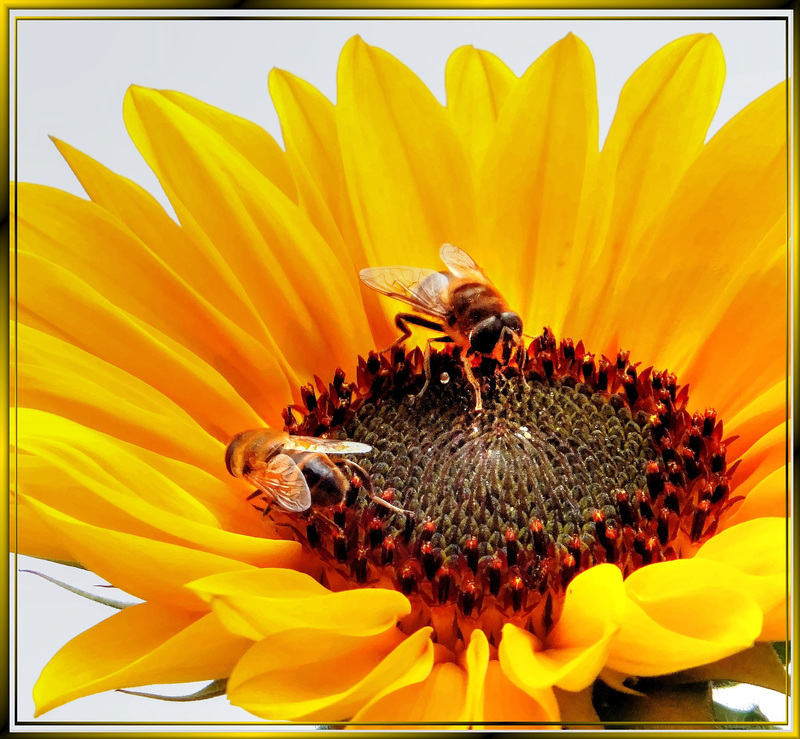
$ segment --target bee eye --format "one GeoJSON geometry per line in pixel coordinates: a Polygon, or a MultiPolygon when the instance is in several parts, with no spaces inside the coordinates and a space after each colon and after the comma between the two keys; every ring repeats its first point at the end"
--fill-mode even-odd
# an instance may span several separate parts
{"type": "Polygon", "coordinates": [[[491,353],[498,341],[503,327],[501,319],[497,316],[493,316],[483,321],[477,325],[470,335],[470,343],[473,350],[480,353],[491,353]]]}
{"type": "Polygon", "coordinates": [[[511,311],[501,314],[500,319],[502,322],[503,326],[507,327],[516,333],[521,333],[523,327],[521,319],[519,315],[511,311]]]}

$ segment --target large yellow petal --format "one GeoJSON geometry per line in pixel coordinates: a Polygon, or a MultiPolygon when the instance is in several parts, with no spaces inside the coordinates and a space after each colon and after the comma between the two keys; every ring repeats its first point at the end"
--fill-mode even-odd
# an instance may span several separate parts
{"type": "Polygon", "coordinates": [[[261,341],[268,332],[261,318],[230,267],[210,242],[197,233],[194,240],[168,216],[160,204],[146,191],[130,180],[115,173],[82,152],[61,141],[52,139],[92,200],[118,219],[195,290],[244,331],[261,341]]]}
{"type": "Polygon", "coordinates": [[[733,417],[724,419],[726,433],[735,434],[737,438],[729,444],[727,458],[729,462],[746,455],[749,449],[768,433],[788,418],[787,387],[786,378],[782,379],[759,394],[745,407],[733,417]]]}
{"type": "MultiPolygon", "coordinates": [[[[251,406],[264,415],[270,411],[279,418],[274,400],[270,403],[263,398],[274,397],[290,402],[289,382],[282,366],[268,350],[192,288],[148,246],[142,243],[120,223],[97,205],[51,188],[19,185],[17,210],[19,249],[69,269],[76,277],[90,285],[118,308],[168,336],[216,369],[251,406]]],[[[32,277],[20,270],[19,300],[25,304],[32,277]]]]}
{"type": "MultiPolygon", "coordinates": [[[[691,385],[691,397],[707,405],[713,405],[724,420],[732,419],[754,401],[764,389],[785,383],[789,353],[786,229],[786,218],[779,218],[777,245],[768,250],[759,245],[742,265],[740,272],[730,285],[720,287],[716,303],[698,328],[700,333],[692,333],[692,324],[687,324],[687,339],[697,341],[695,351],[686,360],[671,364],[682,382],[691,385]],[[725,372],[718,371],[721,366],[727,367],[725,372]]],[[[769,418],[775,424],[786,417],[787,405],[785,393],[783,403],[774,405],[769,418]]],[[[754,439],[750,438],[742,438],[741,445],[754,439]]]]}
{"type": "Polygon", "coordinates": [[[430,672],[433,661],[433,646],[430,640],[431,628],[423,628],[405,639],[396,629],[369,637],[344,637],[319,639],[316,631],[302,630],[277,634],[255,644],[241,659],[232,673],[228,685],[228,697],[232,703],[266,719],[279,720],[339,721],[348,719],[372,698],[422,680],[430,672]]]}
{"type": "MultiPolygon", "coordinates": [[[[310,84],[283,70],[273,69],[269,77],[270,93],[279,116],[287,153],[297,185],[301,204],[311,221],[336,254],[345,270],[355,279],[359,268],[364,267],[368,262],[359,234],[348,193],[333,104],[310,84]]],[[[378,295],[371,290],[361,290],[363,306],[378,348],[388,345],[395,336],[394,324],[389,322],[378,295]]]]}
{"type": "Polygon", "coordinates": [[[789,514],[789,487],[787,471],[785,468],[779,468],[762,479],[750,490],[744,500],[734,511],[732,515],[724,520],[724,529],[749,520],[764,517],[778,517],[782,516],[788,518],[789,514]]]}
{"type": "Polygon", "coordinates": [[[442,243],[450,242],[468,250],[473,244],[474,202],[471,174],[466,153],[448,115],[421,81],[407,68],[383,50],[367,45],[357,35],[346,44],[340,56],[338,75],[337,123],[348,188],[367,257],[371,265],[392,265],[400,261],[415,266],[438,267],[438,250],[442,243]]]}
{"type": "Polygon", "coordinates": [[[711,662],[750,647],[761,631],[763,618],[761,609],[754,599],[744,591],[740,582],[720,580],[721,568],[714,562],[696,558],[659,563],[640,568],[627,578],[624,584],[627,595],[623,611],[620,630],[612,641],[607,664],[611,669],[633,675],[648,676],[665,674],[711,662]]]}
{"type": "Polygon", "coordinates": [[[735,570],[735,573],[723,573],[727,583],[735,583],[758,603],[764,615],[764,622],[759,640],[785,639],[786,631],[785,613],[789,587],[788,574],[787,540],[789,535],[788,520],[782,517],[764,517],[744,521],[719,533],[704,543],[695,555],[695,559],[710,560],[735,570]]]}
{"type": "Polygon", "coordinates": [[[16,553],[44,559],[62,562],[74,562],[73,556],[70,551],[52,536],[52,530],[26,503],[24,498],[19,498],[13,488],[14,483],[12,479],[9,500],[9,551],[16,553]]]}
{"type": "Polygon", "coordinates": [[[698,34],[678,39],[663,47],[640,66],[625,84],[600,159],[594,205],[595,213],[585,268],[590,277],[574,302],[580,309],[569,329],[585,336],[594,336],[591,326],[597,326],[597,335],[603,336],[604,305],[597,304],[603,292],[613,292],[616,280],[625,280],[631,265],[638,261],[636,247],[647,227],[655,221],[683,175],[702,147],[719,100],[724,79],[724,60],[719,42],[712,34],[698,34]]]}
{"type": "Polygon", "coordinates": [[[464,703],[467,686],[466,672],[452,662],[434,665],[426,674],[425,679],[388,693],[367,705],[353,717],[353,723],[368,729],[422,730],[438,731],[450,728],[457,729],[467,729],[464,703]],[[375,725],[365,726],[366,721],[375,725]]]}
{"type": "Polygon", "coordinates": [[[295,184],[284,152],[270,134],[255,123],[205,103],[183,93],[162,89],[161,94],[164,98],[190,115],[221,138],[265,177],[273,183],[291,200],[296,200],[295,184]]]}
{"type": "Polygon", "coordinates": [[[227,677],[241,654],[250,646],[250,642],[227,632],[212,614],[202,615],[148,602],[128,607],[79,635],[63,646],[44,668],[34,688],[36,716],[77,698],[113,689],[153,684],[186,682],[217,679],[227,677]]]}
{"type": "Polygon", "coordinates": [[[538,58],[514,86],[500,112],[480,176],[478,199],[480,206],[480,247],[475,256],[528,326],[549,324],[559,333],[568,302],[564,297],[579,289],[577,270],[581,254],[575,244],[578,214],[597,156],[597,105],[593,62],[587,47],[571,33],[538,58]]]}
{"type": "Polygon", "coordinates": [[[734,474],[734,495],[747,495],[755,486],[772,473],[783,468],[787,461],[788,453],[788,425],[784,420],[751,446],[743,456],[740,464],[734,474]]]}
{"type": "Polygon", "coordinates": [[[601,564],[582,572],[569,584],[561,617],[543,646],[534,635],[510,623],[505,624],[498,653],[502,667],[510,679],[522,689],[537,695],[536,691],[556,685],[567,690],[578,691],[591,685],[605,664],[614,634],[618,631],[624,608],[625,597],[620,569],[610,564],[601,564]]]}
{"type": "MultiPolygon", "coordinates": [[[[26,498],[26,502],[50,528],[71,554],[71,559],[80,563],[117,587],[142,599],[175,605],[194,611],[208,611],[206,603],[190,591],[183,588],[184,584],[208,575],[229,571],[252,569],[252,565],[208,552],[91,525],[64,514],[39,501],[26,498]]],[[[286,543],[265,541],[265,545],[276,545],[279,549],[286,543]]]]}
{"type": "MultiPolygon", "coordinates": [[[[786,212],[785,84],[780,84],[750,104],[712,138],[686,172],[657,223],[640,242],[637,249],[638,262],[619,278],[612,299],[603,303],[605,324],[619,330],[618,341],[635,356],[655,365],[681,371],[691,357],[702,356],[702,346],[735,296],[758,274],[757,267],[776,258],[775,225],[786,212]],[[752,267],[748,271],[741,269],[746,259],[752,267]]],[[[760,363],[771,359],[751,350],[752,336],[741,332],[736,343],[730,343],[726,366],[758,369],[760,363]]],[[[784,343],[785,328],[763,325],[757,330],[772,338],[773,348],[784,343]]],[[[722,407],[711,393],[698,401],[715,405],[723,415],[733,409],[722,407]]],[[[766,297],[773,306],[784,306],[783,292],[766,297]]],[[[754,394],[764,388],[755,383],[754,394]]]]}
{"type": "Polygon", "coordinates": [[[360,311],[356,276],[346,272],[302,211],[222,137],[157,91],[131,87],[125,100],[124,113],[129,132],[158,176],[186,229],[203,231],[229,263],[264,320],[288,364],[301,378],[315,373],[332,375],[337,365],[351,366],[355,349],[370,345],[367,324],[360,311]]]}
{"type": "Polygon", "coordinates": [[[517,79],[511,70],[495,54],[469,46],[464,46],[455,50],[448,59],[445,74],[448,108],[452,115],[455,126],[470,157],[473,168],[479,172],[493,135],[496,121],[503,105],[517,79]]]}
{"type": "Polygon", "coordinates": [[[491,660],[487,666],[484,697],[484,726],[475,728],[489,728],[492,722],[514,722],[510,725],[493,727],[500,729],[515,729],[519,730],[542,729],[551,730],[559,728],[556,724],[560,719],[560,711],[554,692],[551,688],[521,690],[521,686],[507,676],[498,660],[491,660]],[[525,725],[526,721],[542,723],[525,725]]]}
{"type": "MultiPolygon", "coordinates": [[[[265,538],[270,530],[263,526],[263,535],[247,535],[222,529],[213,515],[171,480],[119,450],[114,461],[120,470],[131,475],[131,479],[119,478],[104,471],[96,459],[107,462],[109,458],[98,452],[93,459],[72,445],[54,442],[45,438],[36,445],[37,453],[45,464],[44,468],[21,466],[19,490],[26,498],[45,503],[55,509],[87,524],[188,547],[219,555],[257,566],[295,566],[299,565],[300,545],[295,542],[265,538]],[[159,500],[159,496],[174,497],[175,501],[159,500]]],[[[257,530],[258,517],[254,514],[251,529],[257,530]]],[[[109,443],[107,453],[113,455],[114,445],[109,443]]]]}
{"type": "Polygon", "coordinates": [[[321,631],[314,639],[336,638],[340,635],[357,636],[370,636],[394,627],[398,620],[410,613],[411,607],[407,598],[397,591],[378,588],[331,592],[309,575],[289,569],[260,569],[253,571],[222,573],[190,583],[187,587],[207,602],[230,631],[254,640],[282,631],[301,629],[321,631]]]}
{"type": "Polygon", "coordinates": [[[319,232],[324,236],[331,247],[345,245],[350,251],[337,255],[346,269],[353,269],[353,259],[363,258],[347,193],[344,171],[338,139],[334,106],[326,97],[305,81],[283,70],[272,69],[269,76],[269,91],[279,117],[288,159],[298,185],[301,203],[319,232]]]}
{"type": "Polygon", "coordinates": [[[262,419],[235,391],[220,373],[185,347],[114,304],[63,266],[25,252],[20,252],[17,258],[19,269],[19,321],[95,354],[109,363],[122,368],[156,388],[182,408],[212,436],[225,444],[240,429],[264,425],[262,419]]]}
{"type": "MultiPolygon", "coordinates": [[[[67,512],[71,509],[80,519],[88,521],[82,511],[97,515],[96,504],[102,508],[102,500],[110,495],[109,503],[122,506],[125,516],[136,515],[128,508],[128,498],[135,498],[171,514],[175,519],[176,533],[180,534],[180,520],[218,528],[227,528],[235,532],[266,536],[271,529],[246,500],[250,487],[232,478],[224,470],[222,445],[217,444],[212,453],[223,480],[191,465],[97,432],[71,420],[39,411],[23,408],[18,411],[19,422],[18,447],[29,455],[21,459],[20,482],[26,492],[67,512]],[[87,487],[83,491],[76,489],[61,502],[59,490],[62,486],[74,488],[87,487]]],[[[148,509],[139,507],[139,515],[148,509]]]]}
{"type": "Polygon", "coordinates": [[[143,448],[189,464],[216,475],[224,472],[220,443],[208,433],[176,403],[151,385],[120,368],[69,342],[19,323],[15,328],[19,338],[16,365],[18,378],[17,401],[20,406],[54,414],[143,448]]]}
{"type": "Polygon", "coordinates": [[[481,723],[484,719],[485,689],[486,674],[490,656],[489,644],[485,634],[481,629],[475,629],[472,633],[464,657],[464,661],[467,677],[465,696],[465,714],[471,723],[481,723]]]}

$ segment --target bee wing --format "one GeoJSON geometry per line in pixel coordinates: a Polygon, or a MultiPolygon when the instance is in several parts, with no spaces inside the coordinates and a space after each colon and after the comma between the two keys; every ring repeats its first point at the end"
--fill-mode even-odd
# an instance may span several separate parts
{"type": "Polygon", "coordinates": [[[286,432],[277,429],[261,428],[248,430],[238,434],[231,439],[226,449],[225,458],[226,467],[231,475],[238,477],[242,475],[249,460],[264,460],[281,445],[283,437],[287,436],[286,432]]]}
{"type": "Polygon", "coordinates": [[[284,454],[278,454],[259,470],[249,473],[246,477],[262,491],[269,499],[273,501],[281,508],[290,512],[302,512],[311,507],[311,493],[305,478],[296,463],[288,456],[284,454]]]}
{"type": "Polygon", "coordinates": [[[465,252],[461,249],[449,243],[444,243],[440,249],[440,257],[451,273],[458,278],[469,278],[481,282],[491,282],[481,267],[465,252]]]}
{"type": "Polygon", "coordinates": [[[440,318],[447,314],[441,296],[449,281],[449,276],[431,269],[396,265],[397,266],[365,268],[359,274],[361,281],[370,288],[380,293],[407,303],[421,312],[440,318]]]}
{"type": "Polygon", "coordinates": [[[286,449],[337,455],[364,453],[369,452],[372,448],[371,446],[357,442],[312,437],[298,436],[289,436],[282,446],[286,449]]]}

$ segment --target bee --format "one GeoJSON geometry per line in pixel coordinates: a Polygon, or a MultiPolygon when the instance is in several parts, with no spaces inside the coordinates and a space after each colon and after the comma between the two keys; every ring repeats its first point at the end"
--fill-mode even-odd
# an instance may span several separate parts
{"type": "Polygon", "coordinates": [[[462,349],[462,358],[465,374],[476,393],[475,411],[482,411],[481,390],[472,370],[470,356],[476,354],[491,356],[507,365],[515,348],[520,362],[524,353],[523,324],[519,315],[513,311],[485,273],[469,255],[457,247],[446,243],[441,246],[439,255],[448,270],[444,271],[406,266],[373,267],[360,270],[360,279],[365,285],[378,292],[401,301],[411,306],[415,313],[397,313],[394,324],[404,333],[383,351],[389,351],[407,339],[411,334],[410,324],[442,332],[443,336],[428,339],[424,355],[425,382],[417,398],[421,397],[429,385],[431,373],[430,367],[431,343],[454,343],[462,349]]]}
{"type": "Polygon", "coordinates": [[[264,428],[245,431],[238,434],[228,443],[225,456],[226,467],[231,475],[244,478],[258,489],[250,498],[260,493],[266,497],[268,504],[290,513],[301,513],[308,510],[312,504],[323,506],[337,505],[345,499],[353,484],[364,485],[373,501],[396,512],[404,512],[373,493],[369,475],[360,466],[349,460],[333,460],[327,455],[359,454],[371,451],[370,445],[357,442],[291,435],[284,431],[264,428]]]}

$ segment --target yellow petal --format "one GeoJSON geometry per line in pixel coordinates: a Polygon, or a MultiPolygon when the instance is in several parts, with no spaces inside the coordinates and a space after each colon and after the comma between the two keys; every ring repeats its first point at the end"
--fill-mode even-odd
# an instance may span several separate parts
{"type": "MultiPolygon", "coordinates": [[[[757,274],[756,265],[775,259],[776,243],[768,236],[786,210],[785,86],[780,84],[750,104],[712,138],[686,172],[658,222],[637,245],[638,265],[618,282],[613,300],[604,303],[606,324],[618,328],[620,345],[659,368],[668,366],[678,372],[692,356],[702,356],[702,345],[733,296],[757,274]],[[742,266],[746,259],[752,267],[747,271],[742,266]]],[[[730,344],[726,365],[756,367],[763,355],[751,352],[751,335],[741,333],[737,344],[730,344]]],[[[763,324],[758,328],[781,346],[786,332],[763,324]]],[[[784,306],[783,291],[769,296],[775,306],[784,306]]],[[[701,402],[715,405],[720,413],[730,411],[718,404],[712,395],[701,402]]]]}
{"type": "Polygon", "coordinates": [[[485,634],[481,629],[475,629],[472,633],[464,658],[467,680],[465,694],[465,700],[464,719],[472,724],[479,724],[484,721],[485,689],[486,674],[490,655],[489,644],[485,634]]]}
{"type": "Polygon", "coordinates": [[[404,639],[396,629],[371,637],[344,637],[319,639],[316,631],[302,630],[278,634],[256,643],[241,659],[232,673],[228,685],[228,696],[231,702],[263,718],[275,720],[341,721],[349,718],[372,698],[388,689],[399,690],[406,685],[420,681],[431,671],[433,652],[429,628],[425,628],[404,639]]]}
{"type": "Polygon", "coordinates": [[[351,366],[355,347],[369,345],[369,331],[360,312],[356,277],[345,270],[300,209],[221,136],[157,91],[132,87],[125,100],[124,115],[131,136],[158,175],[184,226],[202,231],[226,259],[267,324],[275,344],[298,376],[332,375],[337,365],[351,366]]]}
{"type": "Polygon", "coordinates": [[[601,723],[592,701],[592,696],[594,684],[578,692],[573,692],[557,688],[553,689],[557,702],[562,723],[566,729],[574,729],[591,728],[584,725],[588,723],[601,723]]]}
{"type": "Polygon", "coordinates": [[[153,684],[187,682],[223,678],[229,675],[239,656],[250,646],[250,642],[225,631],[211,613],[204,616],[149,602],[128,607],[69,641],[46,665],[34,688],[36,716],[77,698],[113,689],[153,684]]]}
{"type": "MultiPolygon", "coordinates": [[[[785,383],[788,355],[788,307],[786,297],[787,272],[786,259],[786,219],[782,217],[779,224],[780,237],[776,245],[766,249],[761,242],[741,267],[739,278],[728,285],[719,287],[715,306],[708,305],[707,315],[699,325],[686,324],[687,339],[697,341],[690,358],[671,364],[681,381],[691,385],[691,397],[713,406],[725,420],[732,419],[756,399],[763,390],[785,383]],[[730,369],[725,372],[717,371],[722,364],[730,369]]],[[[786,417],[787,400],[784,393],[783,407],[775,408],[769,419],[775,425],[786,417]]],[[[754,440],[741,438],[739,447],[754,440]]]]}
{"type": "MultiPolygon", "coordinates": [[[[174,340],[216,369],[231,385],[235,392],[261,413],[279,415],[275,401],[265,405],[264,397],[291,397],[285,368],[266,347],[256,341],[203,295],[192,288],[148,246],[142,243],[109,214],[95,204],[50,188],[20,185],[18,189],[18,235],[19,249],[66,268],[121,310],[174,340]],[[146,285],[148,289],[131,289],[137,285],[146,285]]],[[[20,299],[24,303],[34,277],[23,271],[20,275],[20,299]]],[[[61,319],[69,330],[68,317],[61,319]]],[[[213,294],[213,286],[203,290],[213,294]]],[[[238,400],[232,396],[231,405],[238,400]]]]}
{"type": "Polygon", "coordinates": [[[725,428],[728,433],[735,434],[738,438],[728,445],[728,457],[729,463],[740,457],[745,456],[750,448],[787,418],[787,397],[786,378],[782,378],[777,382],[770,386],[758,395],[740,411],[730,418],[725,417],[725,428]]]}
{"type": "Polygon", "coordinates": [[[762,612],[755,600],[746,593],[738,582],[728,583],[720,579],[721,566],[707,560],[694,558],[654,564],[635,571],[624,583],[627,595],[620,630],[612,641],[607,665],[612,669],[634,675],[647,676],[665,674],[714,661],[750,647],[762,629],[762,612]]]}
{"type": "Polygon", "coordinates": [[[266,327],[230,267],[207,239],[198,237],[192,240],[186,232],[168,216],[162,207],[150,194],[133,182],[115,173],[82,152],[59,140],[52,139],[92,200],[118,219],[194,289],[244,331],[259,340],[263,338],[266,327]]]}
{"type": "Polygon", "coordinates": [[[559,332],[568,302],[563,296],[578,291],[580,283],[577,271],[580,255],[575,242],[578,213],[597,155],[597,104],[593,61],[587,47],[571,33],[538,58],[514,86],[499,115],[480,176],[478,201],[480,205],[480,249],[484,250],[473,255],[496,281],[500,290],[529,326],[545,322],[559,332]],[[512,260],[516,279],[508,279],[512,260]]]}
{"type": "Polygon", "coordinates": [[[780,468],[766,476],[751,489],[741,504],[730,517],[724,521],[724,529],[749,520],[764,517],[778,517],[782,516],[788,518],[789,514],[789,501],[787,472],[785,468],[780,468]]]}
{"type": "MultiPolygon", "coordinates": [[[[334,105],[311,85],[284,70],[272,69],[269,78],[270,92],[281,122],[283,136],[298,189],[301,204],[311,221],[333,250],[343,267],[354,280],[359,269],[368,263],[358,230],[349,197],[336,124],[334,105]]],[[[396,330],[393,321],[389,321],[380,299],[375,291],[361,290],[363,309],[371,328],[376,347],[386,346],[394,339],[396,330]]]]}
{"type": "Polygon", "coordinates": [[[123,310],[63,267],[37,256],[20,251],[17,257],[21,277],[18,308],[20,321],[39,330],[91,351],[101,358],[150,384],[181,407],[211,435],[224,443],[239,429],[263,425],[262,420],[215,369],[177,342],[123,310]]]}
{"type": "Polygon", "coordinates": [[[284,152],[267,131],[250,121],[205,103],[185,94],[169,90],[163,90],[159,93],[171,103],[183,110],[216,134],[235,150],[264,176],[278,187],[288,198],[295,200],[296,196],[294,182],[284,152]]]}
{"type": "Polygon", "coordinates": [[[409,265],[437,267],[441,243],[450,242],[468,250],[473,244],[473,223],[475,208],[471,175],[466,154],[448,115],[421,81],[407,68],[383,50],[367,45],[357,35],[346,44],[341,54],[338,68],[337,123],[348,188],[367,257],[371,265],[396,265],[399,255],[409,265]]]}
{"type": "Polygon", "coordinates": [[[590,334],[589,326],[603,323],[603,310],[597,305],[601,290],[613,292],[616,281],[625,279],[632,265],[638,261],[636,246],[645,230],[658,216],[686,170],[702,148],[706,133],[717,107],[725,75],[724,60],[719,42],[712,34],[697,34],[678,39],[663,47],[640,66],[625,84],[601,154],[595,206],[596,212],[589,248],[592,278],[581,293],[579,302],[586,318],[579,326],[590,334]]]}
{"type": "Polygon", "coordinates": [[[448,59],[445,74],[448,108],[452,115],[455,126],[471,159],[473,169],[479,171],[494,132],[494,127],[500,111],[517,78],[505,64],[492,53],[469,46],[464,46],[455,50],[448,59]]]}
{"type": "Polygon", "coordinates": [[[344,245],[353,251],[337,255],[346,269],[353,269],[353,259],[363,258],[351,207],[347,197],[346,183],[336,127],[334,106],[326,97],[305,81],[283,70],[273,69],[269,75],[269,91],[279,117],[288,158],[298,184],[301,201],[313,223],[330,244],[344,245]]]}
{"type": "Polygon", "coordinates": [[[254,640],[282,631],[302,629],[321,631],[314,639],[336,638],[340,635],[357,636],[370,636],[394,627],[398,620],[410,613],[411,607],[407,598],[397,591],[379,588],[357,589],[333,593],[307,574],[288,569],[260,569],[254,571],[221,573],[190,583],[187,587],[207,602],[230,631],[254,640]]]}
{"type": "Polygon", "coordinates": [[[499,661],[491,660],[488,666],[486,675],[484,717],[487,729],[492,722],[515,722],[514,726],[499,726],[495,728],[524,730],[537,729],[553,730],[559,728],[560,712],[553,690],[549,688],[523,690],[519,684],[505,673],[499,661]],[[542,722],[537,724],[525,725],[525,721],[542,722]]]}
{"type": "Polygon", "coordinates": [[[623,615],[625,598],[620,570],[612,564],[601,564],[583,572],[572,581],[568,588],[561,617],[543,646],[534,635],[510,623],[505,624],[498,653],[502,667],[508,676],[525,691],[533,691],[556,685],[567,690],[580,691],[593,683],[606,661],[612,640],[619,627],[620,619],[623,615]]]}
{"type": "MultiPolygon", "coordinates": [[[[251,569],[251,565],[225,557],[174,544],[167,543],[87,524],[32,499],[26,499],[27,503],[53,531],[71,554],[73,559],[121,589],[143,599],[167,603],[195,611],[206,611],[209,607],[198,597],[181,586],[207,575],[228,571],[251,569]]],[[[268,542],[279,546],[282,542],[268,542]]]]}
{"type": "Polygon", "coordinates": [[[764,615],[764,623],[759,639],[766,640],[783,637],[785,630],[785,618],[780,618],[786,607],[789,583],[787,574],[789,565],[787,556],[788,520],[782,516],[758,518],[746,520],[719,533],[704,543],[695,555],[695,559],[710,560],[734,569],[735,573],[725,573],[726,582],[735,583],[758,603],[764,615]],[[770,621],[766,621],[769,613],[770,621]],[[778,636],[774,636],[777,628],[778,636]]]}
{"type": "Polygon", "coordinates": [[[9,551],[16,553],[53,561],[64,562],[74,562],[73,554],[56,539],[52,535],[52,530],[26,503],[24,498],[17,496],[15,491],[11,488],[9,504],[9,551]]]}
{"type": "Polygon", "coordinates": [[[466,673],[454,663],[436,664],[423,680],[387,694],[366,706],[353,717],[353,725],[372,730],[392,729],[437,731],[450,728],[459,729],[467,728],[467,724],[463,723],[463,703],[466,687],[466,673]]]}
{"type": "Polygon", "coordinates": [[[18,401],[24,407],[48,412],[68,418],[82,425],[207,470],[221,472],[220,443],[211,436],[176,403],[144,381],[68,342],[19,323],[15,328],[19,338],[17,355],[18,401]]]}
{"type": "MultiPolygon", "coordinates": [[[[182,522],[200,524],[204,527],[227,528],[237,533],[268,537],[271,530],[246,500],[248,487],[243,488],[222,469],[218,473],[223,480],[193,466],[95,431],[65,418],[26,408],[18,410],[19,423],[18,444],[21,451],[28,452],[19,473],[21,489],[30,495],[87,522],[114,527],[109,521],[96,516],[113,515],[112,507],[120,507],[116,517],[120,521],[142,516],[146,524],[152,523],[147,505],[129,509],[129,499],[138,504],[144,502],[172,515],[175,533],[192,539],[191,526],[181,533],[182,522]],[[60,494],[61,487],[71,489],[70,496],[60,494]]],[[[224,468],[222,445],[215,443],[208,461],[215,460],[219,468],[224,468]]],[[[159,524],[166,524],[167,518],[162,518],[159,524]]]]}
{"type": "Polygon", "coordinates": [[[786,421],[783,421],[752,445],[743,456],[740,465],[735,472],[733,478],[735,495],[747,495],[758,483],[777,470],[783,469],[786,462],[788,445],[788,429],[786,421]]]}

